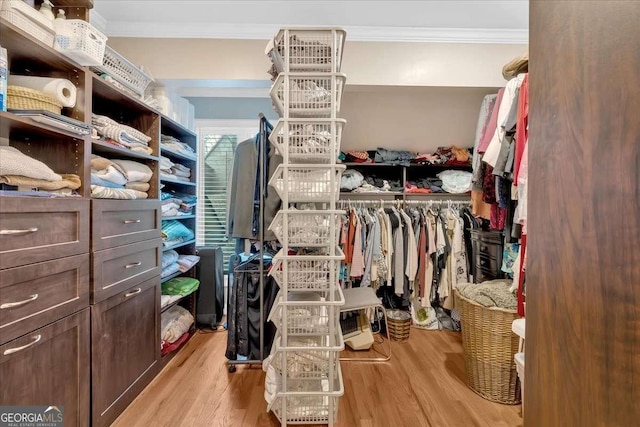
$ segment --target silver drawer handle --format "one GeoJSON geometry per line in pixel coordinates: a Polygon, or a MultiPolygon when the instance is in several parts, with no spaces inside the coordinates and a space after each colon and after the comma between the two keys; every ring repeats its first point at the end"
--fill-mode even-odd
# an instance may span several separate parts
{"type": "Polygon", "coordinates": [[[10,229],[6,229],[0,230],[0,235],[17,235],[33,233],[38,231],[38,227],[31,227],[33,228],[23,229],[16,229],[12,230],[10,229]]]}
{"type": "Polygon", "coordinates": [[[142,290],[141,288],[138,288],[133,291],[129,292],[124,295],[125,298],[128,298],[135,295],[139,294],[142,290]]]}
{"type": "Polygon", "coordinates": [[[141,221],[140,219],[137,219],[133,220],[124,220],[123,223],[125,224],[129,224],[140,223],[141,221]]]}
{"type": "Polygon", "coordinates": [[[29,298],[22,301],[15,302],[9,303],[5,303],[1,305],[0,304],[0,309],[5,309],[19,307],[21,306],[29,303],[36,300],[39,296],[38,294],[34,294],[29,297],[29,298]]]}
{"type": "Polygon", "coordinates": [[[5,350],[2,354],[6,356],[22,351],[31,347],[38,343],[41,339],[43,335],[36,335],[33,339],[33,341],[23,346],[5,350]]]}
{"type": "Polygon", "coordinates": [[[141,262],[135,262],[133,263],[132,263],[125,265],[125,268],[128,269],[138,266],[139,266],[143,263],[141,262]]]}

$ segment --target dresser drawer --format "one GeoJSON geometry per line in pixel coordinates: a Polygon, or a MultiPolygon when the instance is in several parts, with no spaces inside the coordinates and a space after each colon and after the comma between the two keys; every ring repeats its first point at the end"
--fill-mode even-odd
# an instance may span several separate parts
{"type": "Polygon", "coordinates": [[[64,317],[88,307],[90,290],[89,281],[89,253],[0,271],[0,344],[4,343],[64,317]]]}
{"type": "MultiPolygon", "coordinates": [[[[56,406],[64,410],[64,427],[86,427],[90,425],[90,339],[89,308],[60,320],[0,346],[0,404],[8,406],[56,406]]],[[[13,425],[52,425],[48,423],[16,423],[13,425]]]]}
{"type": "Polygon", "coordinates": [[[3,197],[0,206],[0,270],[89,252],[89,200],[28,198],[24,197],[3,197]]]}
{"type": "Polygon", "coordinates": [[[161,237],[161,217],[160,202],[156,200],[92,200],[92,250],[96,251],[139,242],[161,237]]]}
{"type": "Polygon", "coordinates": [[[143,281],[161,275],[161,238],[92,253],[93,278],[92,285],[92,303],[98,302],[125,290],[143,281]]]}
{"type": "Polygon", "coordinates": [[[475,242],[474,248],[476,249],[476,254],[485,256],[495,260],[501,259],[503,250],[502,245],[499,245],[491,243],[486,243],[481,241],[479,242],[475,242]]]}
{"type": "Polygon", "coordinates": [[[501,265],[501,261],[494,258],[481,253],[475,256],[475,262],[476,268],[480,268],[484,269],[489,272],[496,274],[500,271],[501,265]]]}

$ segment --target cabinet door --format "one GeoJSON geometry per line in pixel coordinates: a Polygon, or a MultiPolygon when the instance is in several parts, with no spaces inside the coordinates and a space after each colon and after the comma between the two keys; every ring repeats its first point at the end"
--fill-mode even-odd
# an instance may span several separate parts
{"type": "Polygon", "coordinates": [[[89,354],[90,348],[89,327],[89,308],[16,339],[0,347],[0,405],[7,406],[29,405],[34,406],[53,406],[64,407],[64,425],[71,427],[84,427],[89,425],[89,354]]]}
{"type": "Polygon", "coordinates": [[[160,295],[159,276],[140,284],[92,306],[92,408],[93,426],[108,426],[115,419],[152,379],[156,373],[160,356],[160,295]]]}

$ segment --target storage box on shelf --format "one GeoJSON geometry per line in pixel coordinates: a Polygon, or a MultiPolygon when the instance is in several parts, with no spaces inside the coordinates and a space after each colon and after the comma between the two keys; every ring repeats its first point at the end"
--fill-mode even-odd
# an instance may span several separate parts
{"type": "Polygon", "coordinates": [[[153,81],[152,77],[133,64],[124,57],[108,46],[106,46],[103,57],[102,64],[90,68],[96,73],[100,74],[104,73],[111,77],[118,82],[138,95],[143,95],[149,84],[153,81]]]}
{"type": "Polygon", "coordinates": [[[54,22],[54,27],[56,34],[54,42],[54,48],[66,56],[83,66],[94,66],[102,64],[106,45],[107,37],[87,21],[80,19],[56,19],[54,22]]]}

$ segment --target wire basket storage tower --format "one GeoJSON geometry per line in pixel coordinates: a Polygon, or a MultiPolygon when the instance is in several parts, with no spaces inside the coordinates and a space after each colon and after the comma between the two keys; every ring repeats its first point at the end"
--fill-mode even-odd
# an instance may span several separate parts
{"type": "Polygon", "coordinates": [[[298,424],[326,424],[333,426],[337,419],[339,398],[345,393],[338,355],[345,348],[338,317],[345,298],[339,283],[340,261],[345,257],[339,246],[340,216],[344,213],[336,208],[344,165],[337,164],[345,120],[338,118],[346,76],[340,73],[345,34],[341,29],[286,28],[279,31],[266,49],[278,73],[270,92],[274,107],[281,117],[269,138],[273,147],[284,158],[269,183],[282,200],[282,209],[275,217],[269,228],[282,244],[282,250],[274,257],[270,273],[281,289],[268,318],[277,326],[277,335],[270,355],[263,366],[267,372],[265,395],[269,411],[273,412],[283,426],[298,424]]]}

